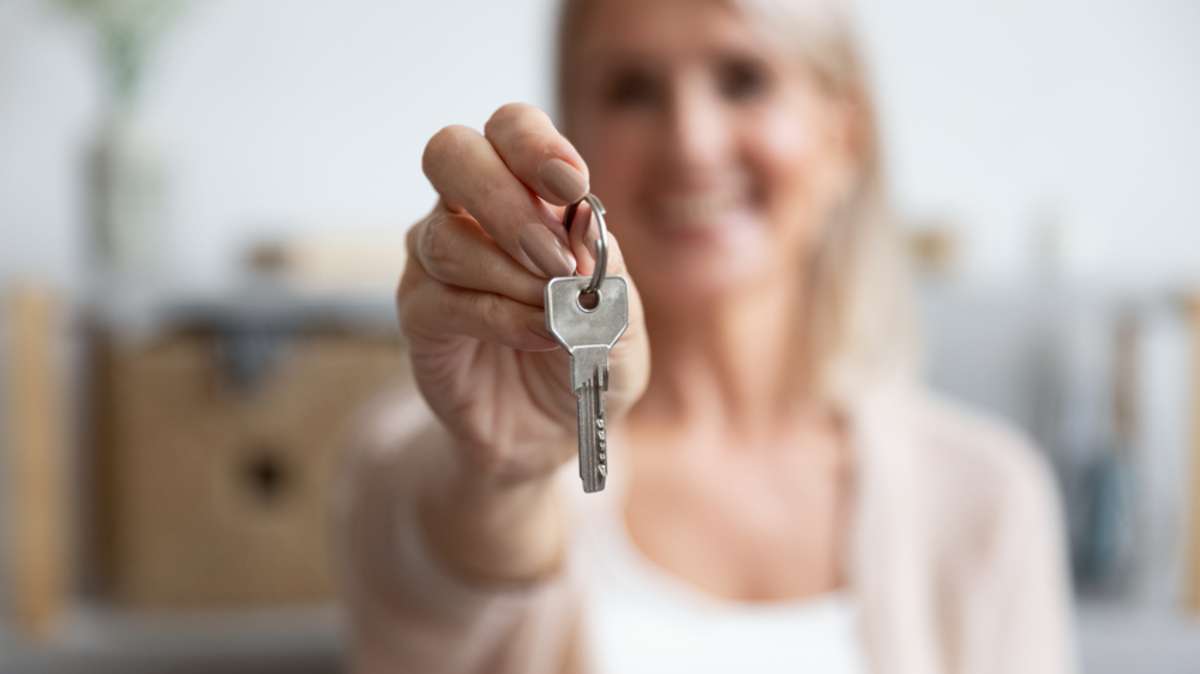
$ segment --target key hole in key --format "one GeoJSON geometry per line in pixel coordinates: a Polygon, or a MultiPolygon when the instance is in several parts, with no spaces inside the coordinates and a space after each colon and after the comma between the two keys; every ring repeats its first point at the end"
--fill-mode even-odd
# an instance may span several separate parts
{"type": "Polygon", "coordinates": [[[585,290],[577,294],[577,304],[582,311],[590,313],[598,307],[601,299],[599,290],[589,292],[585,290]]]}

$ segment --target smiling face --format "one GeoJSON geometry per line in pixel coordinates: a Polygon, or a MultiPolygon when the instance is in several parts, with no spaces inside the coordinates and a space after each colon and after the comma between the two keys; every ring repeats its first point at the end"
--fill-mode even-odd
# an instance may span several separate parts
{"type": "Polygon", "coordinates": [[[854,176],[845,108],[826,93],[796,55],[765,39],[758,25],[728,3],[692,0],[592,0],[566,39],[564,106],[568,131],[590,167],[592,191],[606,203],[608,220],[643,296],[649,304],[714,299],[800,279],[833,208],[845,197],[854,176]]]}

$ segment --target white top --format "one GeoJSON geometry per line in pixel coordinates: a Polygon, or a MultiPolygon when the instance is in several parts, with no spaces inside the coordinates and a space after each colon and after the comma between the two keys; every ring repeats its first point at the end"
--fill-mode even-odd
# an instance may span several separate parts
{"type": "Polygon", "coordinates": [[[908,385],[875,386],[852,401],[848,416],[856,458],[856,496],[846,570],[849,593],[794,605],[748,606],[719,602],[638,557],[625,532],[604,531],[613,521],[602,511],[629,470],[613,445],[609,487],[600,494],[582,494],[573,464],[565,472],[571,530],[565,571],[524,583],[476,583],[449,573],[429,552],[416,523],[416,498],[427,475],[444,461],[447,443],[420,399],[407,394],[382,402],[345,456],[334,501],[340,587],[346,602],[354,674],[468,674],[558,674],[622,668],[624,674],[647,672],[839,671],[835,665],[804,666],[808,660],[849,660],[859,650],[871,670],[891,674],[1065,674],[1075,672],[1062,533],[1053,483],[1041,457],[1017,435],[908,385]]]}
{"type": "Polygon", "coordinates": [[[575,558],[584,579],[584,632],[590,663],[598,674],[693,674],[741,672],[771,673],[818,672],[825,674],[859,674],[867,671],[852,598],[846,591],[792,601],[752,603],[720,599],[676,577],[643,555],[629,535],[622,512],[623,490],[610,482],[611,493],[585,496],[598,502],[585,528],[576,530],[575,558]]]}

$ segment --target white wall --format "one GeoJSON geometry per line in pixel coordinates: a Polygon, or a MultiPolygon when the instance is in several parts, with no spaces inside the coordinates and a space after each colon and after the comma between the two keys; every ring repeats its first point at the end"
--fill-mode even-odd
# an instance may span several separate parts
{"type": "MultiPolygon", "coordinates": [[[[1191,0],[1017,0],[965,3],[949,0],[863,0],[859,7],[875,64],[896,193],[906,214],[954,216],[969,232],[967,272],[985,279],[1016,279],[1027,269],[1032,223],[1041,212],[1054,211],[1070,230],[1070,271],[1083,278],[1142,285],[1200,279],[1200,4],[1191,0]]],[[[239,246],[263,232],[322,227],[403,228],[433,201],[419,173],[419,156],[425,137],[447,122],[481,123],[492,108],[510,99],[549,103],[549,27],[554,0],[415,3],[375,0],[199,0],[169,38],[147,84],[144,120],[170,153],[174,168],[170,223],[164,256],[189,283],[215,286],[228,274],[239,246]]],[[[20,274],[47,273],[65,283],[76,280],[84,212],[80,160],[95,121],[100,93],[86,31],[41,0],[0,0],[0,281],[20,274]]]]}
{"type": "Polygon", "coordinates": [[[956,215],[970,229],[972,267],[983,274],[1018,275],[1034,239],[1029,228],[1039,218],[1056,217],[1068,231],[1068,266],[1078,276],[1137,285],[1180,279],[1200,280],[1200,3],[1190,0],[994,0],[985,2],[867,0],[861,12],[879,76],[885,124],[898,196],[909,213],[944,212],[956,215]]]}

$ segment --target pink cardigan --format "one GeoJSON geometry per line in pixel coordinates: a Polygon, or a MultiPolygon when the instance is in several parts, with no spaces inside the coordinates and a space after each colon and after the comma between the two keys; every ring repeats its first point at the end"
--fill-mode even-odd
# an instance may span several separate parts
{"type": "MultiPolygon", "coordinates": [[[[1040,457],[1025,441],[1003,428],[973,416],[911,385],[882,386],[858,400],[851,411],[858,491],[848,578],[858,610],[862,640],[873,672],[903,674],[1055,674],[1075,671],[1060,517],[1053,485],[1040,457]]],[[[335,504],[342,593],[350,624],[355,673],[540,673],[589,671],[585,640],[578,633],[580,611],[586,611],[571,563],[561,575],[530,586],[474,587],[448,575],[428,557],[414,522],[410,499],[429,443],[419,440],[433,419],[418,398],[385,401],[347,457],[335,504]]],[[[572,497],[578,526],[586,526],[587,496],[572,497]]],[[[577,481],[564,480],[574,494],[579,492],[577,481]]]]}

